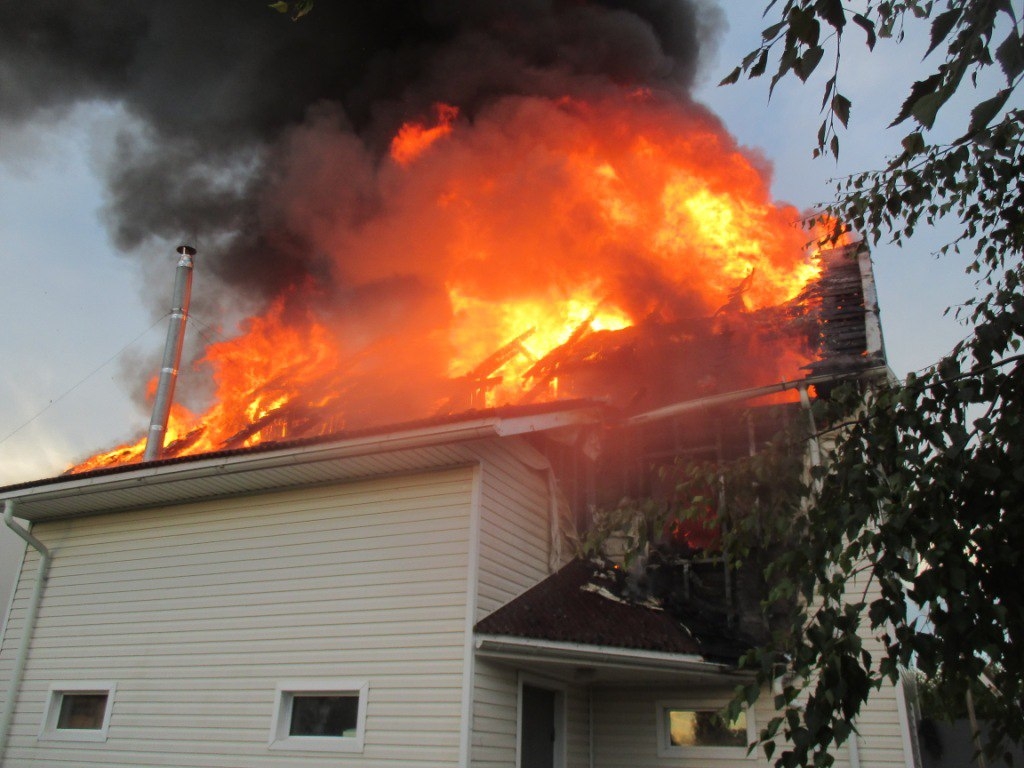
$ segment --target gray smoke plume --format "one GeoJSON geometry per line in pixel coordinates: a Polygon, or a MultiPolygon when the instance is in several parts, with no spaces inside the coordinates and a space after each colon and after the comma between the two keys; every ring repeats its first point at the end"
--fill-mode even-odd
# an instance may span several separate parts
{"type": "MultiPolygon", "coordinates": [[[[427,113],[436,101],[456,105],[467,120],[498,98],[509,95],[557,96],[641,85],[685,97],[719,14],[698,0],[381,0],[370,2],[319,0],[310,15],[296,23],[268,8],[265,0],[0,0],[0,125],[41,118],[93,99],[121,103],[142,128],[123,133],[109,175],[107,218],[115,244],[129,252],[153,238],[176,239],[194,232],[216,247],[203,253],[205,265],[227,284],[252,296],[269,297],[328,268],[302,232],[290,231],[261,192],[287,174],[284,139],[313,116],[358,141],[371,157],[383,155],[396,128],[411,116],[427,113]]],[[[376,203],[369,192],[355,209],[372,219],[376,203]]]]}

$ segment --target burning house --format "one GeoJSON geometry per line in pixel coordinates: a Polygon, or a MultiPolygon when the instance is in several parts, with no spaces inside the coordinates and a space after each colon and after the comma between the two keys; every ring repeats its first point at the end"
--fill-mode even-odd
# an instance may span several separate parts
{"type": "MultiPolygon", "coordinates": [[[[162,368],[197,367],[210,383],[199,395],[163,382],[149,436],[83,460],[59,477],[0,488],[6,521],[28,544],[0,647],[0,676],[9,683],[0,728],[3,765],[113,765],[647,766],[735,764],[748,759],[745,742],[770,715],[765,701],[724,730],[707,725],[744,676],[735,661],[752,640],[737,592],[702,544],[694,544],[692,609],[685,617],[620,599],[574,550],[597,509],[656,490],[658,468],[681,457],[724,458],[753,450],[835,383],[886,375],[868,253],[846,239],[810,247],[797,210],[771,200],[765,160],[737,145],[718,120],[688,96],[709,18],[702,2],[607,3],[425,3],[417,10],[318,3],[310,32],[195,3],[133,4],[100,20],[83,4],[66,19],[42,4],[22,4],[26,29],[5,49],[31,58],[39,41],[92,35],[48,66],[73,68],[64,93],[49,80],[16,104],[25,112],[81,98],[118,97],[149,131],[123,137],[125,151],[111,172],[110,217],[119,246],[130,248],[188,225],[209,233],[210,253],[181,251],[216,287],[198,280],[192,311],[175,294],[175,323],[216,304],[221,294],[245,298],[241,332],[162,368]],[[198,102],[182,118],[167,82],[198,102]],[[208,22],[196,39],[180,33],[192,13],[208,22]],[[99,38],[117,53],[82,62],[99,38]],[[195,46],[165,61],[160,45],[195,46]]],[[[891,688],[874,696],[841,763],[852,767],[914,766],[905,702],[891,688]]]]}
{"type": "MultiPolygon", "coordinates": [[[[840,381],[885,375],[867,254],[853,244],[822,255],[822,272],[802,294],[800,307],[773,311],[771,323],[786,338],[797,328],[814,350],[803,377],[729,389],[723,368],[695,369],[685,355],[730,343],[729,333],[693,338],[718,323],[655,324],[641,342],[635,328],[576,334],[531,367],[560,382],[564,397],[474,409],[363,429],[313,433],[80,471],[0,490],[7,522],[30,541],[0,651],[0,662],[11,684],[3,732],[5,765],[81,764],[83,760],[110,765],[474,765],[517,766],[734,764],[748,759],[745,744],[772,714],[767,696],[729,729],[707,725],[746,675],[735,664],[757,633],[744,619],[743,596],[698,542],[686,567],[695,584],[687,615],[632,603],[616,593],[602,569],[573,555],[592,511],[624,493],[649,493],[658,466],[678,457],[720,457],[753,450],[784,423],[805,416],[808,398],[840,381]],[[678,382],[653,381],[644,357],[667,359],[660,374],[678,382]],[[725,383],[708,392],[704,377],[715,374],[725,383]]],[[[908,709],[897,688],[874,696],[840,765],[913,766],[908,709]]],[[[522,334],[487,362],[497,367],[522,340],[522,334]]],[[[471,394],[476,399],[491,372],[482,370],[471,394]]],[[[251,434],[283,427],[263,418],[251,434]]]]}

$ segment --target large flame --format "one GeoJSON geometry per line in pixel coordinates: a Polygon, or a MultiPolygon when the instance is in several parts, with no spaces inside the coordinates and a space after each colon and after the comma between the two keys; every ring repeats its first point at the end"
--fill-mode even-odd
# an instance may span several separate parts
{"type": "MultiPolygon", "coordinates": [[[[766,329],[763,313],[795,298],[818,273],[796,210],[770,200],[765,162],[738,147],[715,118],[699,107],[639,92],[592,99],[505,97],[469,118],[448,105],[437,105],[431,115],[414,118],[397,131],[385,158],[375,157],[349,134],[333,131],[329,114],[295,131],[287,148],[289,172],[267,193],[282,228],[297,233],[327,257],[323,276],[283,292],[263,315],[249,319],[236,339],[211,346],[202,358],[216,385],[215,405],[199,416],[175,408],[165,455],[182,455],[477,407],[603,392],[567,385],[560,362],[573,358],[576,367],[605,359],[610,367],[669,329],[676,339],[741,328],[753,341],[728,370],[745,385],[797,377],[808,352],[776,328],[766,329]],[[759,354],[769,338],[786,342],[759,354]]],[[[142,443],[100,455],[74,468],[79,471],[138,459],[142,443]]],[[[700,383],[708,373],[694,368],[685,374],[700,383]]]]}

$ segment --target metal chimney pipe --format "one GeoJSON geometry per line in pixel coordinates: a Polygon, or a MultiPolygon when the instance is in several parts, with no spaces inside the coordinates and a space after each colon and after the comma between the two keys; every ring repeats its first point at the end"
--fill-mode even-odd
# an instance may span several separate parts
{"type": "Polygon", "coordinates": [[[172,306],[162,365],[159,377],[143,461],[152,461],[158,459],[164,446],[165,435],[180,363],[190,299],[196,249],[188,245],[181,245],[176,250],[181,256],[177,265],[172,306]]]}

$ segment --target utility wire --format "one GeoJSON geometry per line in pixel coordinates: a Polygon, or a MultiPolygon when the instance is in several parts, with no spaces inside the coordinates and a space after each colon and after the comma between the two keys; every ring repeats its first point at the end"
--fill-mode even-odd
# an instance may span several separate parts
{"type": "Polygon", "coordinates": [[[216,327],[203,321],[193,314],[189,313],[187,318],[190,324],[186,324],[186,332],[193,332],[209,345],[215,343],[227,341],[228,337],[219,332],[216,327]]]}
{"type": "MultiPolygon", "coordinates": [[[[140,339],[166,320],[170,312],[157,319],[154,323],[123,346],[115,353],[70,388],[54,399],[24,422],[0,439],[0,445],[34,422],[54,406],[71,394],[100,371],[120,356],[140,339]]],[[[213,326],[200,320],[190,312],[187,319],[193,324],[185,326],[191,329],[203,340],[208,344],[227,340],[227,337],[217,332],[213,326]]]]}
{"type": "Polygon", "coordinates": [[[49,401],[47,405],[19,426],[0,439],[0,445],[31,424],[51,408],[76,390],[83,384],[120,356],[131,346],[157,326],[166,320],[170,313],[168,312],[139,334],[96,368],[56,398],[49,401]]]}

